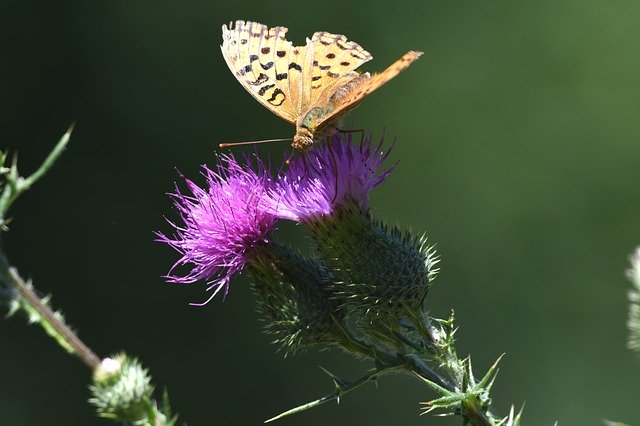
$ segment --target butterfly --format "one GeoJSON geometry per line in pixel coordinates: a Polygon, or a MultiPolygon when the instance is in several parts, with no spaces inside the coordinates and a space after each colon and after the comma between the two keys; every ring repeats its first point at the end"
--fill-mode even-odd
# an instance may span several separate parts
{"type": "Polygon", "coordinates": [[[371,55],[358,44],[348,40],[345,36],[322,31],[314,33],[311,39],[307,38],[305,46],[293,46],[285,37],[288,29],[284,27],[269,28],[265,25],[256,22],[237,20],[234,24],[222,25],[223,42],[221,48],[224,59],[236,78],[255,99],[275,114],[296,126],[296,133],[291,144],[294,148],[305,151],[317,140],[335,133],[344,115],[359,104],[366,96],[392,79],[422,55],[422,52],[409,51],[379,74],[360,73],[355,69],[372,59],[371,55]]]}

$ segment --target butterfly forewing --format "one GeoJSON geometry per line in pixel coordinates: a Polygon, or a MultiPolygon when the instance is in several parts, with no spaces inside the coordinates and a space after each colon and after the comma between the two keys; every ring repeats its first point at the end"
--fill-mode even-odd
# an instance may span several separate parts
{"type": "Polygon", "coordinates": [[[229,26],[223,25],[222,30],[223,34],[222,55],[236,78],[250,94],[266,107],[277,115],[288,121],[294,123],[299,114],[297,97],[300,91],[290,87],[288,67],[293,50],[291,43],[286,40],[285,35],[288,29],[284,27],[277,27],[269,29],[264,25],[253,22],[239,20],[229,26]]]}

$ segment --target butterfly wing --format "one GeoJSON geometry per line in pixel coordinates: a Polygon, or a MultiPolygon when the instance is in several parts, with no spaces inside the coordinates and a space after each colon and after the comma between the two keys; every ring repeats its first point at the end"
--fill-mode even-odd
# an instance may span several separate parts
{"type": "Polygon", "coordinates": [[[312,70],[313,49],[308,46],[294,47],[285,37],[288,28],[282,27],[269,28],[265,25],[254,22],[238,20],[234,24],[222,25],[223,41],[221,48],[224,59],[236,78],[251,95],[268,109],[285,120],[293,123],[300,114],[306,87],[310,87],[311,75],[307,72],[309,83],[305,84],[305,69],[312,70]]]}
{"type": "Polygon", "coordinates": [[[310,91],[306,97],[305,109],[325,103],[330,95],[338,88],[359,75],[355,69],[372,59],[371,54],[362,48],[359,44],[348,40],[345,36],[321,31],[313,34],[311,40],[307,40],[307,45],[311,44],[313,48],[313,56],[310,91]]]}
{"type": "Polygon", "coordinates": [[[360,75],[359,78],[353,80],[353,83],[342,86],[332,93],[330,100],[335,103],[333,110],[328,114],[318,123],[318,128],[328,123],[334,122],[337,118],[356,106],[368,95],[392,79],[409,66],[423,54],[423,52],[409,51],[399,59],[382,72],[369,77],[365,74],[360,75]]]}
{"type": "Polygon", "coordinates": [[[293,46],[285,37],[288,29],[284,27],[269,28],[265,25],[255,22],[240,20],[222,27],[223,41],[221,49],[226,62],[236,78],[250,94],[264,106],[282,118],[292,123],[302,114],[315,105],[325,103],[335,90],[358,76],[357,67],[370,60],[372,56],[358,44],[348,40],[345,36],[324,32],[316,32],[311,39],[306,39],[306,46],[293,46]]]}

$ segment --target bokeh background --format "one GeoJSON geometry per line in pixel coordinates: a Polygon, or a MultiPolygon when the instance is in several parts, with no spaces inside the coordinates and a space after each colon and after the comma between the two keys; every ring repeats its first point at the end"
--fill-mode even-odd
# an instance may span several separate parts
{"type": "MultiPolygon", "coordinates": [[[[180,417],[190,425],[257,425],[270,416],[328,392],[332,384],[317,366],[354,378],[370,366],[335,352],[310,352],[284,360],[262,333],[247,278],[234,279],[227,302],[216,299],[203,309],[188,307],[186,302],[204,299],[204,285],[166,285],[161,278],[177,254],[154,242],[153,230],[171,231],[163,217],[175,217],[168,196],[180,171],[196,179],[201,163],[213,164],[218,142],[291,136],[294,129],[254,101],[230,74],[219,52],[221,24],[241,18],[290,27],[289,39],[300,44],[317,29],[343,33],[373,53],[375,59],[362,68],[380,71],[409,48],[426,52],[422,59],[350,114],[347,123],[398,139],[391,158],[401,165],[371,199],[375,217],[416,230],[426,230],[442,256],[442,271],[427,303],[435,316],[455,310],[460,324],[458,351],[471,355],[480,374],[502,353],[506,353],[493,393],[496,413],[506,413],[511,403],[525,404],[525,424],[601,424],[603,417],[639,425],[640,362],[625,347],[627,257],[640,241],[640,9],[638,1],[543,0],[534,2],[495,0],[421,1],[225,2],[211,1],[4,1],[0,1],[0,147],[19,150],[22,171],[33,171],[72,121],[78,122],[69,147],[51,173],[16,204],[2,244],[12,262],[60,307],[88,344],[103,356],[122,349],[141,358],[152,371],[158,388],[167,387],[180,417]]],[[[89,372],[77,360],[64,354],[38,327],[27,327],[21,317],[0,321],[0,425],[102,425],[86,402],[89,372]]],[[[285,425],[458,424],[460,420],[418,416],[418,402],[434,395],[408,375],[389,378],[345,397],[338,408],[334,403],[280,422],[285,425]]],[[[284,143],[258,147],[260,153],[278,158],[289,148],[284,143]]],[[[301,247],[300,229],[283,224],[281,231],[301,247]]]]}

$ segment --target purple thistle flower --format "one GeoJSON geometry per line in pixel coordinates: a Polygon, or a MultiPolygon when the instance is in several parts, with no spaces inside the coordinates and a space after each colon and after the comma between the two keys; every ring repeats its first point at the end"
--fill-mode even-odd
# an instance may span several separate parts
{"type": "Polygon", "coordinates": [[[360,145],[351,144],[351,137],[336,133],[328,143],[313,148],[306,155],[302,155],[291,161],[287,169],[269,190],[272,201],[272,210],[278,218],[302,221],[317,219],[330,214],[338,207],[349,201],[355,202],[363,212],[367,210],[369,192],[387,178],[395,166],[381,172],[378,170],[389,153],[382,150],[383,140],[375,147],[371,146],[371,135],[365,137],[360,145]]]}
{"type": "Polygon", "coordinates": [[[176,188],[176,193],[171,194],[183,224],[170,223],[177,230],[172,238],[158,232],[158,241],[168,244],[182,255],[171,268],[166,277],[169,282],[180,283],[190,283],[203,279],[208,280],[208,290],[213,290],[212,295],[202,304],[191,303],[200,306],[206,304],[223,288],[225,297],[228,292],[229,282],[232,276],[241,271],[254,254],[253,248],[267,242],[267,235],[274,226],[277,219],[268,211],[268,199],[265,192],[269,181],[268,175],[260,163],[257,172],[242,166],[231,156],[222,156],[216,172],[203,166],[208,190],[203,189],[187,178],[186,183],[191,195],[185,195],[176,188]],[[191,270],[182,275],[173,274],[174,268],[190,264],[191,270]]]}

